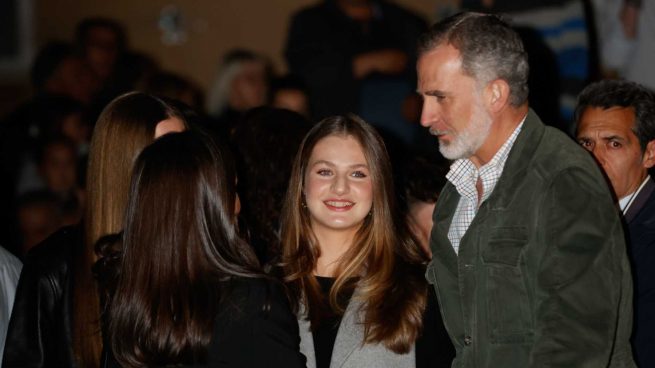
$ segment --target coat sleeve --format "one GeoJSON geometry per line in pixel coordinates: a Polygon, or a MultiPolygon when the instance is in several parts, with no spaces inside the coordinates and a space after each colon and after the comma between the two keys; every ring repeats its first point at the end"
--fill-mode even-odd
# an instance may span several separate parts
{"type": "Polygon", "coordinates": [[[236,282],[236,290],[227,296],[222,309],[217,318],[215,334],[209,353],[209,366],[249,368],[274,368],[278,367],[293,368],[305,367],[305,357],[300,352],[299,347],[300,341],[297,321],[290,309],[285,295],[281,285],[270,280],[260,279],[249,279],[236,282]]]}
{"type": "Polygon", "coordinates": [[[608,366],[617,345],[626,345],[627,341],[620,341],[622,327],[631,325],[631,310],[625,302],[631,300],[632,289],[621,222],[606,188],[599,185],[598,177],[578,168],[571,168],[559,173],[552,182],[541,204],[539,240],[543,246],[538,251],[536,266],[535,340],[530,356],[530,367],[595,367],[608,366]]]}
{"type": "Polygon", "coordinates": [[[275,283],[268,285],[267,295],[264,303],[267,307],[257,313],[254,329],[254,346],[257,346],[257,353],[253,354],[254,362],[253,367],[305,367],[306,363],[305,356],[300,353],[300,340],[297,319],[292,313],[286,296],[281,285],[275,283]]]}
{"type": "Polygon", "coordinates": [[[51,345],[47,337],[54,335],[55,325],[54,326],[55,316],[53,312],[56,306],[56,301],[61,295],[56,286],[47,276],[42,274],[38,261],[33,257],[27,259],[20,276],[18,284],[12,313],[8,329],[2,366],[6,368],[19,367],[43,367],[48,366],[48,362],[57,361],[50,359],[57,355],[56,347],[51,345]]]}

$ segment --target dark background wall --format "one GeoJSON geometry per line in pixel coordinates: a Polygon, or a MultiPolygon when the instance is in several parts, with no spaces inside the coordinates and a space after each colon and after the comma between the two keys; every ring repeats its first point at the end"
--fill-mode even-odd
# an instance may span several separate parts
{"type": "MultiPolygon", "coordinates": [[[[163,68],[180,74],[189,78],[206,90],[212,82],[221,56],[228,50],[235,47],[245,47],[269,56],[278,71],[283,72],[285,67],[282,55],[289,17],[298,9],[317,2],[317,0],[189,0],[185,1],[157,0],[114,0],[110,1],[72,0],[2,0],[2,9],[9,8],[20,2],[28,9],[28,33],[32,33],[28,61],[39,46],[52,39],[72,40],[75,24],[81,19],[91,16],[104,16],[120,20],[127,30],[131,48],[149,54],[155,58],[163,68]],[[182,16],[182,27],[186,32],[186,41],[178,44],[165,44],[162,40],[162,33],[158,26],[163,8],[176,6],[182,16]]],[[[16,69],[0,68],[0,116],[9,110],[30,94],[27,72],[30,62],[23,60],[23,66],[16,69]]],[[[396,0],[397,3],[415,11],[429,21],[433,19],[439,5],[450,0],[396,0]]],[[[10,38],[2,27],[2,41],[10,38]]]]}

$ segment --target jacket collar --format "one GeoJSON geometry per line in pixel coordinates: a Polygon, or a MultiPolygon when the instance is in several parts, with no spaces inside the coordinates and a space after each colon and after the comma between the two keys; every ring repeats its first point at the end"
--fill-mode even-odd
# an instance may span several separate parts
{"type": "MultiPolygon", "coordinates": [[[[361,348],[364,343],[364,329],[359,317],[359,311],[363,305],[358,299],[358,291],[356,288],[352,297],[345,311],[340,324],[335,340],[330,364],[330,368],[338,368],[343,367],[347,359],[353,352],[357,348],[361,348]]],[[[306,355],[307,361],[307,368],[316,368],[316,358],[313,337],[310,322],[306,317],[306,312],[304,307],[301,306],[298,319],[301,342],[301,352],[306,355]]]]}
{"type": "Polygon", "coordinates": [[[626,222],[626,223],[630,223],[636,218],[639,213],[644,207],[653,193],[655,192],[655,183],[652,178],[649,177],[647,182],[638,194],[633,203],[629,208],[624,217],[626,222]]]}
{"type": "MultiPolygon", "coordinates": [[[[520,132],[509,154],[502,174],[494,190],[487,201],[483,202],[471,226],[484,219],[489,210],[505,209],[514,196],[515,182],[522,179],[528,169],[533,156],[546,128],[534,111],[530,109],[520,132]]],[[[449,228],[460,198],[455,188],[451,183],[447,183],[440,195],[433,216],[435,227],[431,234],[438,246],[432,251],[436,253],[432,258],[439,259],[453,274],[458,275],[457,262],[458,258],[447,236],[449,228]]],[[[461,243],[467,238],[466,234],[461,243]]]]}

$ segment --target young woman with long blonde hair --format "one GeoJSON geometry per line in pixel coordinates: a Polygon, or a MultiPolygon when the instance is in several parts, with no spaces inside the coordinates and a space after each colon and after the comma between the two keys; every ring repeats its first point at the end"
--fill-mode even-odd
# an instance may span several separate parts
{"type": "Polygon", "coordinates": [[[357,117],[351,115],[327,118],[316,125],[306,136],[296,157],[289,186],[282,220],[283,272],[298,319],[301,339],[301,350],[307,357],[309,367],[449,367],[454,353],[439,314],[436,298],[424,278],[426,258],[408,230],[396,208],[391,166],[383,141],[372,127],[357,117]]]}

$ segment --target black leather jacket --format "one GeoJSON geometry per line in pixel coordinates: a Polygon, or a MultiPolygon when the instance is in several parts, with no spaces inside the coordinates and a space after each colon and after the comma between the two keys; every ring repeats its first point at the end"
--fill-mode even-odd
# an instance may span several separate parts
{"type": "Polygon", "coordinates": [[[72,318],[72,275],[74,252],[83,245],[80,227],[63,227],[30,251],[25,261],[16,292],[15,302],[9,325],[2,367],[8,368],[19,367],[74,367],[71,326],[72,318]]]}

